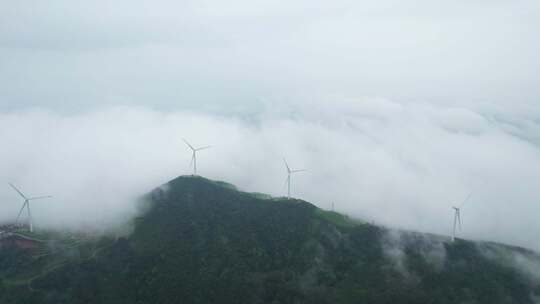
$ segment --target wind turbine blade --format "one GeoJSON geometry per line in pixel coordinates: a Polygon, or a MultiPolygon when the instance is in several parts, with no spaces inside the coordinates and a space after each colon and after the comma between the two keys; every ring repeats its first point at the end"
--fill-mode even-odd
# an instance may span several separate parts
{"type": "Polygon", "coordinates": [[[211,146],[206,146],[202,147],[196,149],[194,150],[198,151],[206,149],[213,147],[211,146]]]}
{"type": "Polygon", "coordinates": [[[470,192],[469,194],[463,202],[460,207],[460,208],[464,206],[468,201],[472,195],[473,192],[470,192]]]}
{"type": "Polygon", "coordinates": [[[20,210],[16,219],[16,223],[18,223],[20,217],[27,203],[27,202],[26,200],[20,210]]]}
{"type": "Polygon", "coordinates": [[[308,171],[305,169],[301,169],[297,170],[291,170],[291,173],[294,173],[308,171]]]}
{"type": "Polygon", "coordinates": [[[286,161],[284,157],[283,161],[284,159],[284,163],[288,172],[291,173],[291,170],[286,161]]]}
{"type": "Polygon", "coordinates": [[[459,223],[459,228],[461,232],[462,229],[462,223],[460,213],[459,211],[457,214],[458,221],[459,223]]]}
{"type": "Polygon", "coordinates": [[[193,150],[195,150],[195,148],[188,143],[186,139],[182,138],[183,141],[193,150]]]}
{"type": "Polygon", "coordinates": [[[41,196],[37,197],[33,197],[28,199],[29,200],[34,200],[41,199],[52,198],[52,196],[41,196]]]}
{"type": "Polygon", "coordinates": [[[26,200],[27,198],[18,188],[13,185],[14,184],[9,183],[10,186],[22,197],[26,200]]]}

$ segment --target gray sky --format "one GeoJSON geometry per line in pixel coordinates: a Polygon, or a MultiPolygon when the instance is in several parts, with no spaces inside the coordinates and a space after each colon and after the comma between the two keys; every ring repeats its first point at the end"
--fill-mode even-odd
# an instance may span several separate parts
{"type": "MultiPolygon", "coordinates": [[[[214,144],[214,149],[200,152],[200,171],[206,176],[230,181],[247,190],[283,194],[284,168],[281,159],[286,156],[292,166],[309,168],[309,172],[294,177],[294,194],[327,209],[333,200],[340,211],[393,226],[447,234],[451,226],[451,207],[474,191],[473,197],[463,210],[465,237],[503,241],[540,249],[539,224],[540,170],[540,59],[540,2],[536,1],[331,1],[151,1],[46,1],[20,1],[16,3],[0,2],[0,181],[12,181],[31,194],[53,194],[55,199],[34,203],[36,221],[45,226],[90,226],[131,215],[133,198],[178,175],[188,173],[189,152],[179,138],[186,137],[198,145],[214,144]]],[[[18,198],[8,187],[0,188],[0,220],[12,219],[19,209],[18,198]]]]}
{"type": "Polygon", "coordinates": [[[286,103],[300,95],[309,98],[338,94],[352,98],[379,97],[408,102],[422,102],[467,105],[471,103],[535,103],[540,91],[540,61],[536,58],[540,50],[540,3],[532,0],[448,1],[416,0],[346,1],[272,1],[268,0],[198,1],[93,1],[89,2],[53,0],[49,1],[0,1],[0,93],[0,109],[9,110],[34,106],[73,111],[108,105],[135,104],[167,109],[189,109],[235,112],[258,110],[262,101],[278,99],[286,103]]]}

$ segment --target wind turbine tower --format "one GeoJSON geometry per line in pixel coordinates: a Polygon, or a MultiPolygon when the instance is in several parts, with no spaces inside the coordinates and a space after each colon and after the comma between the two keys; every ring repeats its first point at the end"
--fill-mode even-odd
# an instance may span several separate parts
{"type": "Polygon", "coordinates": [[[452,242],[454,242],[455,241],[457,224],[459,223],[459,229],[461,230],[462,227],[460,213],[460,208],[456,207],[452,207],[454,210],[454,220],[453,227],[452,242]]]}
{"type": "Polygon", "coordinates": [[[459,229],[461,232],[462,226],[461,213],[461,209],[469,199],[471,197],[472,193],[473,192],[471,192],[459,207],[457,207],[453,206],[454,212],[453,232],[452,235],[452,242],[456,241],[455,240],[456,234],[456,230],[458,227],[459,225],[459,229]]]}
{"type": "Polygon", "coordinates": [[[197,160],[196,156],[198,151],[206,149],[211,147],[212,146],[207,146],[196,148],[194,148],[191,144],[190,145],[186,139],[182,139],[186,144],[192,151],[192,156],[190,164],[191,167],[193,165],[194,172],[193,170],[193,175],[197,175],[197,160]]]}
{"type": "Polygon", "coordinates": [[[284,162],[287,170],[287,176],[286,180],[287,186],[287,198],[290,199],[290,198],[291,178],[292,174],[300,172],[307,171],[304,169],[294,170],[290,169],[289,165],[288,164],[284,158],[284,162]]]}
{"type": "Polygon", "coordinates": [[[16,223],[18,223],[23,211],[26,208],[30,232],[34,232],[33,225],[33,220],[31,214],[30,205],[30,201],[34,200],[50,198],[53,196],[47,196],[29,197],[25,196],[19,189],[12,184],[11,183],[9,184],[24,200],[24,202],[18,214],[16,221],[16,223]]]}

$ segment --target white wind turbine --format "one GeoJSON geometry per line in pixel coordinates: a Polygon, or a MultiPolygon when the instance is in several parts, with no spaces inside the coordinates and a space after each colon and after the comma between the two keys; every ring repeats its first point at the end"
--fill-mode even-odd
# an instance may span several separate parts
{"type": "Polygon", "coordinates": [[[192,166],[193,164],[194,171],[193,175],[197,175],[197,163],[196,154],[198,151],[206,149],[211,147],[212,146],[207,146],[196,148],[195,148],[184,139],[182,139],[186,144],[192,151],[192,160],[191,158],[190,166],[192,166]]]}
{"type": "Polygon", "coordinates": [[[284,162],[287,170],[287,176],[286,181],[288,190],[287,191],[287,198],[290,199],[290,195],[291,179],[291,175],[295,173],[306,171],[305,169],[295,170],[291,170],[285,159],[284,158],[284,162]]]}
{"type": "Polygon", "coordinates": [[[16,222],[17,224],[19,221],[19,219],[25,207],[26,207],[29,224],[30,232],[33,232],[33,220],[31,215],[30,206],[30,201],[35,200],[49,198],[53,197],[51,196],[45,196],[33,197],[29,198],[24,195],[20,190],[13,185],[13,184],[9,183],[9,184],[24,200],[24,202],[21,208],[17,217],[16,222]]]}
{"type": "Polygon", "coordinates": [[[453,232],[452,237],[452,242],[455,241],[456,233],[456,229],[458,226],[459,224],[459,229],[461,232],[462,226],[461,213],[461,209],[469,199],[471,197],[472,193],[472,191],[466,198],[460,206],[458,207],[453,206],[454,212],[453,232]]]}

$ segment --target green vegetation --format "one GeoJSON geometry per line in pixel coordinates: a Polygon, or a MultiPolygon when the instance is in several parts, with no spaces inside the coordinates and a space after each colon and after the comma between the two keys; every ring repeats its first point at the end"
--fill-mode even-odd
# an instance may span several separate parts
{"type": "Polygon", "coordinates": [[[24,228],[22,228],[15,231],[15,234],[31,239],[43,241],[48,239],[48,235],[46,233],[32,232],[24,228]]]}
{"type": "Polygon", "coordinates": [[[337,226],[342,227],[352,227],[358,225],[363,224],[365,223],[358,220],[354,220],[345,215],[332,211],[327,211],[320,209],[316,209],[315,214],[320,218],[327,221],[332,223],[337,226]]]}
{"type": "MultiPolygon", "coordinates": [[[[400,233],[357,221],[335,212],[323,211],[308,203],[299,200],[269,199],[265,196],[237,191],[234,186],[197,177],[180,177],[144,197],[140,204],[141,215],[133,220],[134,232],[127,238],[51,242],[55,247],[46,256],[12,247],[0,248],[0,303],[258,303],[491,303],[534,303],[532,297],[540,282],[516,270],[506,258],[504,263],[499,263],[496,258],[488,258],[482,251],[483,245],[460,240],[452,244],[433,236],[415,233],[400,233]]],[[[489,243],[489,247],[508,253],[522,250],[489,243]]],[[[537,254],[526,252],[539,261],[537,254]]]]}

